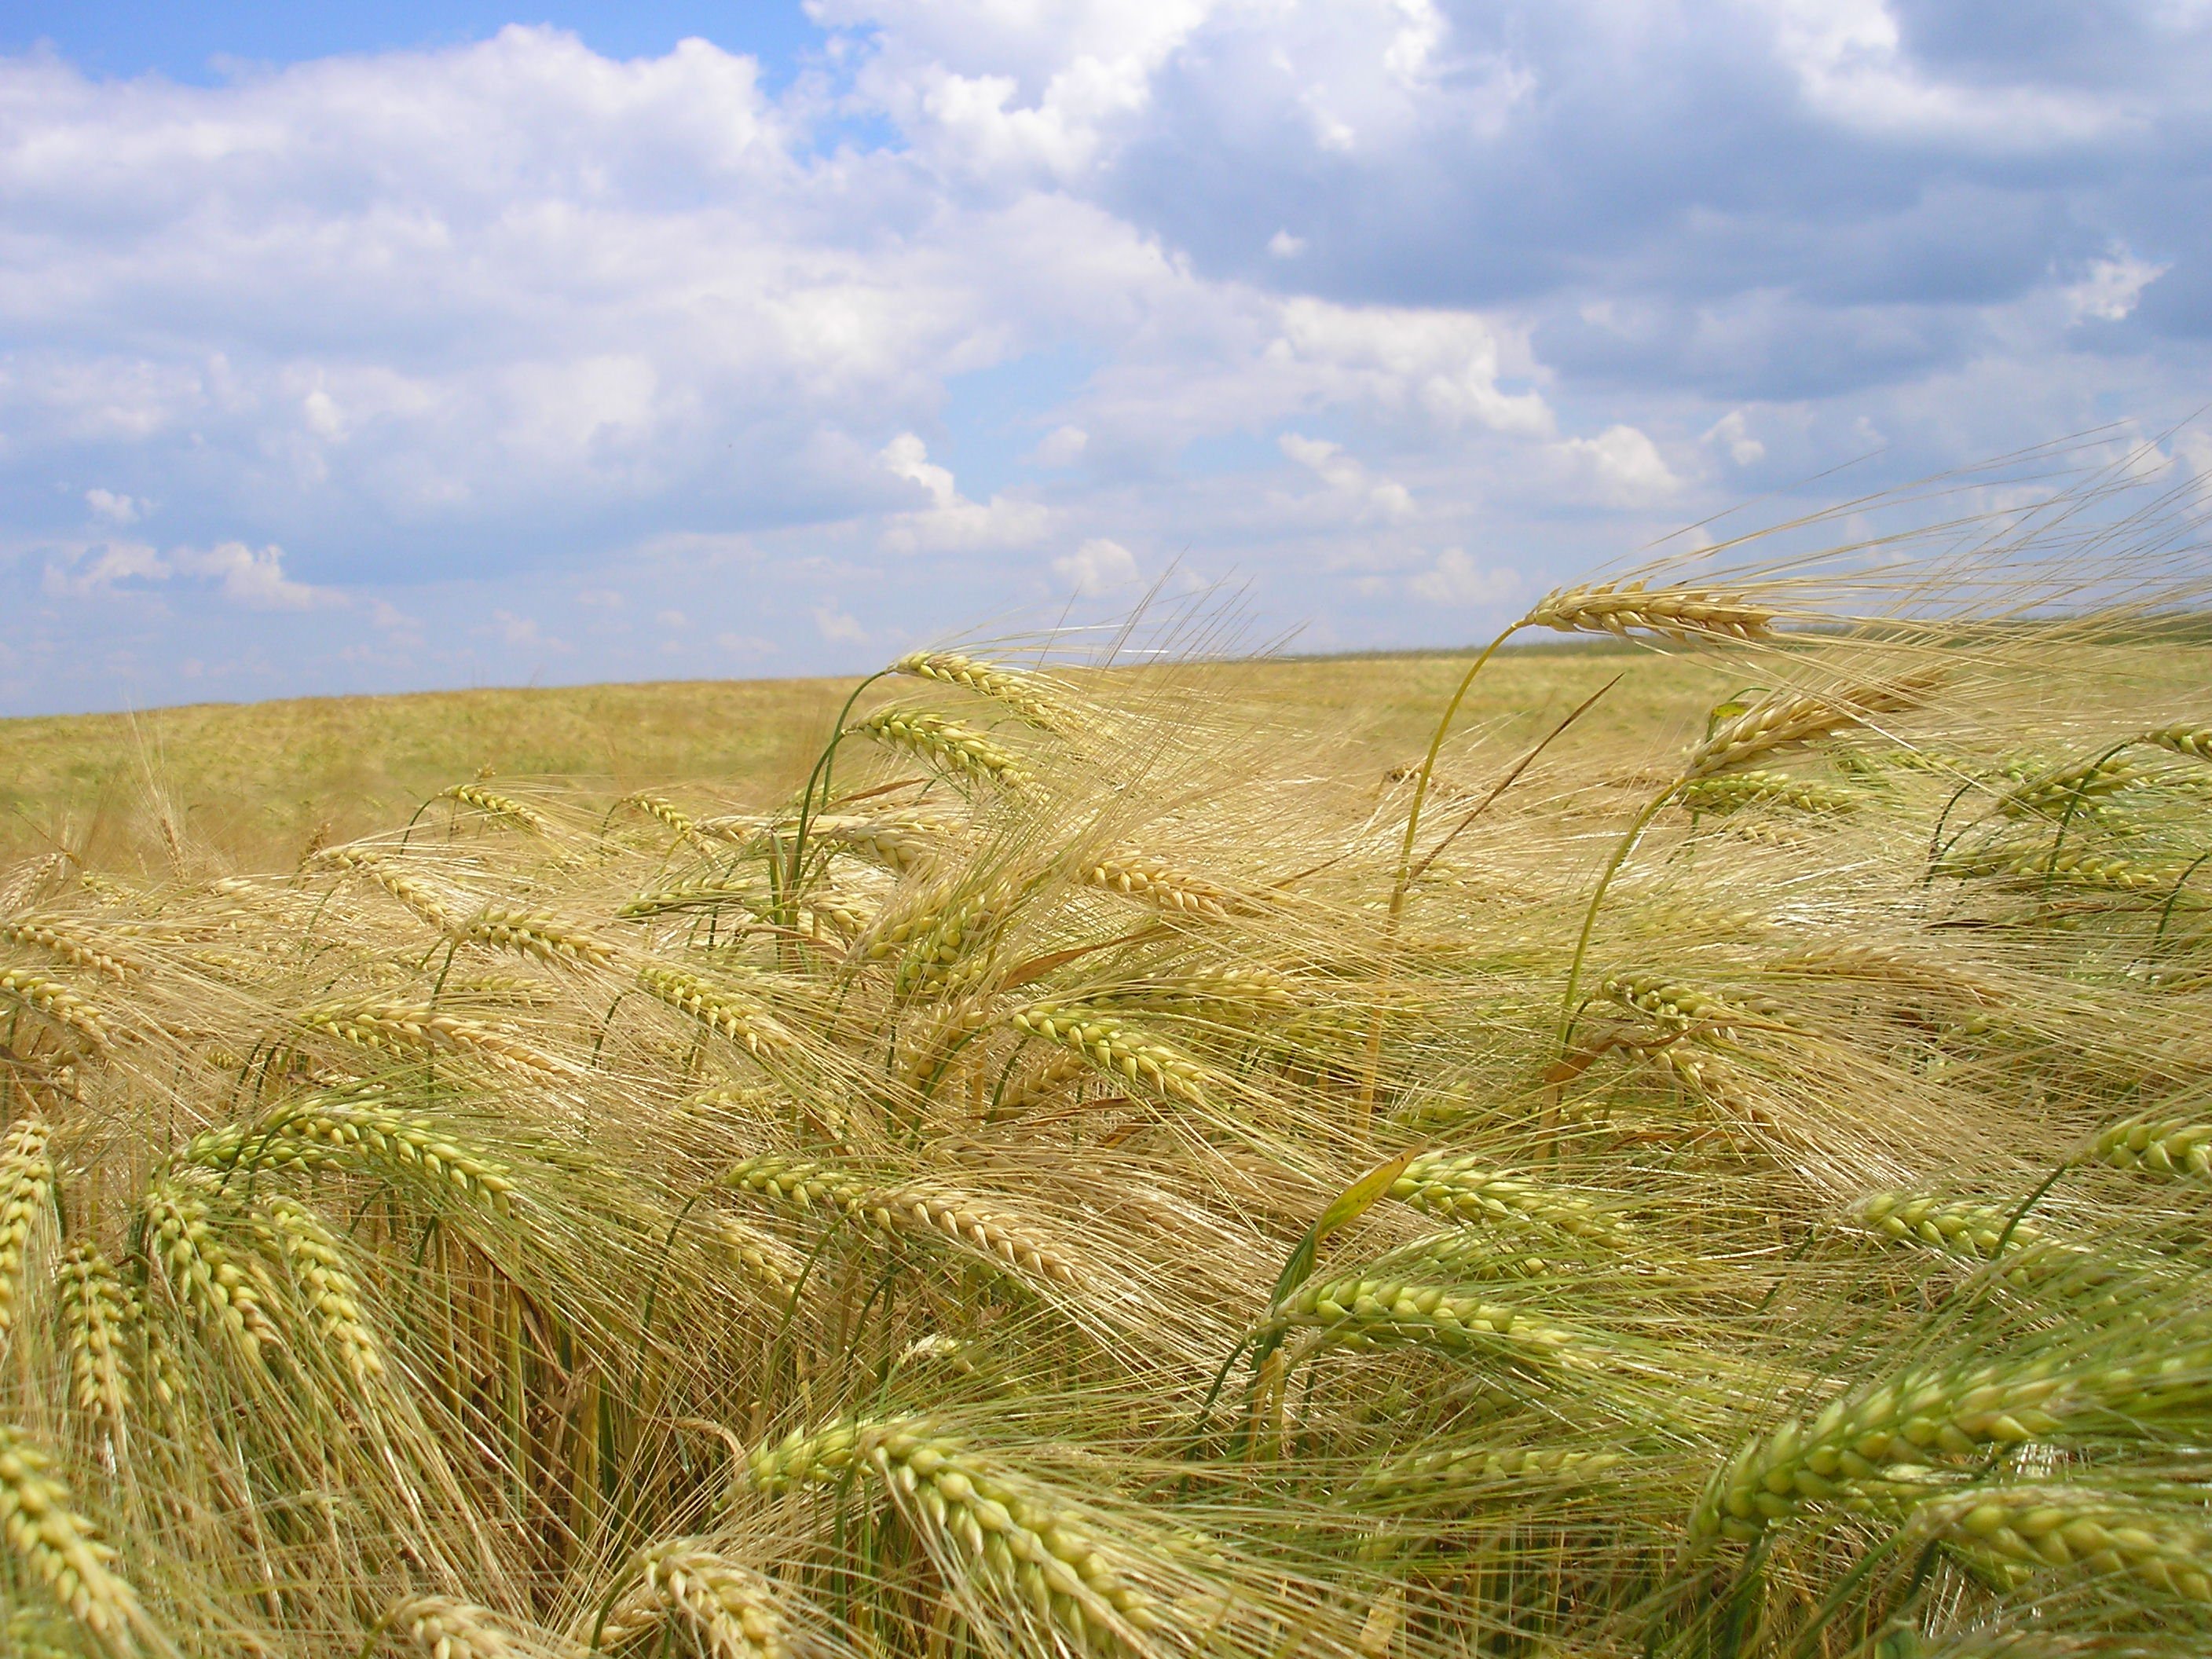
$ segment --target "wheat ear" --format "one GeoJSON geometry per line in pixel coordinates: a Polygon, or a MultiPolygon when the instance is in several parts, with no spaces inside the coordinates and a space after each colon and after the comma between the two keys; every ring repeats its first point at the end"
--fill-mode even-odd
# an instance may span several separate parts
{"type": "Polygon", "coordinates": [[[370,1385],[383,1375],[385,1365],[381,1346],[361,1305],[361,1292],[336,1239],[313,1212],[293,1199],[279,1196],[265,1200],[257,1218],[266,1245],[288,1265],[307,1312],[331,1351],[357,1384],[370,1385]]]}
{"type": "Polygon", "coordinates": [[[1208,1103],[1210,1077],[1205,1067],[1180,1050],[1146,1036],[1120,1019],[1088,1012],[1079,1004],[1037,1003],[1016,1011],[1008,1017],[1016,1028],[1075,1050],[1098,1069],[1147,1085],[1160,1093],[1204,1109],[1208,1103]]]}
{"type": "Polygon", "coordinates": [[[1077,872],[1084,883],[1145,900],[1164,910],[1218,921],[1226,919],[1232,910],[1243,908],[1234,894],[1200,876],[1143,853],[1125,849],[1081,862],[1077,872]]]}
{"type": "Polygon", "coordinates": [[[1632,1230],[1598,1212],[1589,1200],[1490,1169],[1480,1155],[1417,1154],[1389,1188],[1389,1196],[1430,1213],[1459,1220],[1502,1219],[1535,1223],[1576,1238],[1620,1249],[1635,1244],[1632,1230]]]}
{"type": "Polygon", "coordinates": [[[1012,753],[982,733],[959,722],[930,712],[892,708],[879,711],[854,727],[856,731],[891,745],[906,750],[939,767],[975,779],[1018,787],[1030,781],[1030,775],[1012,753]]]}
{"type": "MultiPolygon", "coordinates": [[[[2138,1504],[2069,1486],[2038,1484],[1977,1489],[1917,1504],[1913,1517],[1927,1530],[2006,1566],[2030,1571],[2073,1568],[2136,1581],[2185,1601],[2212,1604],[2212,1530],[2179,1523],[2138,1504]]],[[[1897,1480],[1898,1470],[1886,1486],[1909,1493],[1911,1482],[1897,1480]]]]}
{"type": "Polygon", "coordinates": [[[13,1124],[0,1147],[0,1342],[5,1342],[15,1323],[30,1240],[40,1220],[52,1214],[55,1170],[47,1148],[50,1129],[42,1119],[26,1117],[13,1124]]]}
{"type": "Polygon", "coordinates": [[[342,848],[327,850],[317,856],[316,864],[362,875],[383,889],[395,899],[441,933],[448,931],[453,924],[450,910],[441,896],[416,880],[390,859],[368,849],[342,848]]]}
{"type": "MultiPolygon", "coordinates": [[[[635,1615],[649,1608],[687,1630],[710,1659],[784,1659],[791,1651],[785,1620],[769,1581],[759,1573],[727,1559],[696,1538],[677,1538],[656,1544],[642,1553],[638,1565],[643,1580],[638,1598],[624,1609],[621,1627],[626,1635],[638,1621],[635,1615]]],[[[611,1635],[617,1622],[610,1619],[611,1635]]]]}
{"type": "Polygon", "coordinates": [[[952,1239],[1015,1273],[1069,1287],[1079,1287],[1083,1278],[1073,1259],[1015,1218],[996,1211],[972,1195],[945,1188],[918,1186],[880,1188],[855,1175],[810,1161],[769,1155],[742,1162],[724,1176],[724,1184],[799,1210],[825,1206],[885,1234],[952,1239]]]}
{"type": "Polygon", "coordinates": [[[606,944],[575,925],[544,912],[489,907],[470,920],[458,933],[460,941],[528,956],[557,965],[604,966],[612,961],[612,951],[606,944]]]}
{"type": "Polygon", "coordinates": [[[1940,670],[1925,668],[1887,683],[1863,684],[1833,694],[1775,694],[1720,724],[1691,753],[1680,781],[1685,786],[1736,769],[1759,757],[1796,748],[1865,725],[1881,715],[1908,711],[1921,705],[1942,677],[1940,670]]]}
{"type": "Polygon", "coordinates": [[[1772,770],[1752,769],[1706,777],[1682,786],[1675,796],[1679,804],[1692,811],[1717,815],[1730,814],[1754,805],[1782,805],[1810,814],[1832,815],[1851,812],[1866,799],[1861,791],[1799,779],[1772,770]]]}
{"type": "Polygon", "coordinates": [[[542,1073],[568,1076],[574,1068],[507,1035],[484,1022],[451,1014],[426,1004],[356,1000],[320,1005],[301,1011],[295,1018],[303,1027],[364,1048],[414,1060],[441,1052],[478,1055],[542,1073]]]}
{"type": "Polygon", "coordinates": [[[2212,727],[2178,724],[2146,733],[2142,740],[2187,757],[2212,760],[2212,727]]]}
{"type": "Polygon", "coordinates": [[[2212,1182],[2212,1122],[2182,1115],[2151,1114],[2127,1119],[2100,1132],[2091,1142],[2088,1157],[2116,1168],[2166,1178],[2212,1182]]]}
{"type": "Polygon", "coordinates": [[[129,1293],[104,1255],[90,1244],[79,1241],[68,1247],[57,1273],[57,1298],[66,1334],[74,1404],[104,1433],[119,1438],[129,1414],[132,1380],[126,1340],[132,1317],[129,1293]]]}
{"type": "Polygon", "coordinates": [[[36,947],[74,966],[123,981],[143,969],[143,964],[125,954],[110,932],[60,918],[23,917],[0,923],[0,939],[36,947]]]}
{"type": "Polygon", "coordinates": [[[252,1167],[349,1172],[376,1167],[442,1185],[505,1212],[513,1187],[505,1167],[457,1143],[448,1132],[430,1122],[368,1103],[312,1100],[287,1108],[272,1120],[251,1129],[239,1125],[203,1133],[188,1144],[183,1158],[191,1164],[218,1170],[233,1170],[250,1155],[252,1167]]]}
{"type": "Polygon", "coordinates": [[[791,1033],[769,1012],[763,1000],[738,988],[665,964],[648,963],[639,970],[638,983],[657,999],[689,1015],[712,1031],[737,1042],[756,1058],[770,1059],[790,1047],[791,1033]]]}
{"type": "Polygon", "coordinates": [[[1758,641],[1771,639],[1775,611],[1743,595],[1686,588],[1650,590],[1640,580],[1591,584],[1555,589],[1524,616],[1519,626],[1542,627],[1565,632],[1607,632],[1625,639],[1635,632],[1652,633],[1683,644],[1703,641],[1758,641]]]}
{"type": "Polygon", "coordinates": [[[477,783],[455,785],[441,792],[441,797],[475,809],[495,818],[534,832],[544,833],[550,826],[544,816],[535,809],[514,798],[483,788],[477,783]]]}
{"type": "Polygon", "coordinates": [[[112,1039],[102,1012],[67,985],[23,968],[0,969],[0,991],[86,1038],[96,1048],[106,1047],[112,1039]]]}
{"type": "Polygon", "coordinates": [[[148,1259],[180,1303],[201,1321],[220,1331],[248,1357],[258,1360],[283,1344],[280,1333],[265,1310],[272,1288],[258,1262],[236,1261],[212,1231],[205,1200],[171,1180],[156,1184],[142,1200],[148,1259]]]}
{"type": "Polygon", "coordinates": [[[1077,1652],[1095,1643],[1150,1650],[1142,1633],[1161,1627],[1161,1615],[1076,1517],[1026,1484],[1010,1481],[988,1461],[933,1431],[925,1419],[908,1418],[875,1422],[848,1419],[812,1433],[795,1432],[776,1446],[761,1446],[749,1456],[744,1475],[753,1489],[770,1496],[805,1483],[837,1481],[855,1468],[872,1471],[894,1496],[909,1504],[978,1571],[1006,1591],[1024,1595],[1039,1613],[1064,1632],[1077,1652]]]}
{"type": "Polygon", "coordinates": [[[136,1591],[114,1570],[118,1552],[100,1540],[94,1525],[75,1510],[67,1487],[51,1473],[52,1462],[15,1427],[0,1423],[0,1532],[22,1566],[64,1607],[80,1628],[114,1654],[128,1653],[147,1626],[136,1591]]]}
{"type": "Polygon", "coordinates": [[[916,652],[893,664],[892,672],[962,687],[1004,705],[1030,724],[1048,732],[1066,735],[1076,724],[1072,714],[1048,695],[1045,682],[1036,676],[984,663],[959,653],[946,652],[916,652]]]}
{"type": "Polygon", "coordinates": [[[401,1601],[386,1614],[383,1626],[401,1635],[428,1659],[524,1659],[529,1650],[507,1632],[489,1609],[455,1598],[425,1595],[401,1601]]]}

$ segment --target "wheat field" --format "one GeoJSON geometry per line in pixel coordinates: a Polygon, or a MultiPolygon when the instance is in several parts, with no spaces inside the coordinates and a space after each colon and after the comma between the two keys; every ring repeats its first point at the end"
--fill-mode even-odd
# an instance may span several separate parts
{"type": "Polygon", "coordinates": [[[699,690],[775,728],[641,744],[598,765],[587,726],[517,740],[427,707],[420,744],[348,748],[354,783],[221,734],[299,711],[168,715],[164,750],[125,726],[18,728],[15,850],[0,878],[0,1650],[11,1654],[534,1655],[1760,1656],[2199,1655],[2212,1643],[2212,661],[2171,505],[2080,528],[2109,479],[1911,562],[1693,562],[1547,595],[1514,635],[1605,641],[1607,649],[1362,663],[1236,662],[1184,623],[1118,662],[1056,637],[915,653],[861,684],[699,690]],[[194,770],[193,741],[261,769],[194,770]],[[431,760],[447,775],[386,811],[431,760]]]}

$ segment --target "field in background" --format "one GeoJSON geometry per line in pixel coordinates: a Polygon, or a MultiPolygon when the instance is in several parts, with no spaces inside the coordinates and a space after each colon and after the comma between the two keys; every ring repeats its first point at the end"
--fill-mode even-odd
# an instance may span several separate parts
{"type": "MultiPolygon", "coordinates": [[[[712,779],[767,804],[801,782],[853,681],[822,678],[650,684],[203,704],[139,713],[0,720],[0,860],[64,845],[108,865],[159,842],[153,792],[158,790],[192,836],[243,866],[289,867],[313,842],[343,842],[400,821],[441,788],[487,769],[501,777],[556,775],[609,779],[623,789],[712,779]]],[[[1616,673],[1625,678],[1582,721],[1581,744],[1653,742],[1686,732],[1735,686],[1711,666],[1603,645],[1512,652],[1487,669],[1458,726],[1531,739],[1616,673]]],[[[1283,659],[1224,665],[1221,693],[1292,726],[1307,726],[1366,754],[1378,772],[1419,755],[1468,657],[1440,654],[1283,659]]]]}

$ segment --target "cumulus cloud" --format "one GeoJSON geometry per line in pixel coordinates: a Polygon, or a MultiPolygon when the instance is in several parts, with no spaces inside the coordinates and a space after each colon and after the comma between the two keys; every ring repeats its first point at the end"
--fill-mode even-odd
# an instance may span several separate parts
{"type": "Polygon", "coordinates": [[[210,86],[90,76],[51,54],[0,62],[0,708],[108,701],[106,641],[154,677],[250,639],[277,690],[523,674],[552,647],[531,618],[580,614],[578,674],[724,671],[723,637],[784,641],[792,671],[858,664],[876,644],[1133,576],[1129,548],[1179,548],[1252,574],[1254,605],[1282,623],[1324,610],[1339,643],[1421,640],[1437,607],[1481,605],[1496,575],[1463,550],[1505,544],[1532,584],[1725,502],[1730,489],[1818,475],[1886,434],[1897,469],[1922,473],[2132,412],[2159,426],[2194,409],[2212,363],[2212,12],[2148,0],[1991,16],[1984,0],[1799,0],[1684,8],[1652,0],[1352,0],[1323,8],[1194,0],[810,0],[832,49],[773,75],[726,40],[623,63],[547,27],[437,49],[281,64],[210,86]]]}
{"type": "Polygon", "coordinates": [[[1109,591],[1133,583],[1139,574],[1134,556],[1125,547],[1110,538],[1096,538],[1085,541],[1073,553],[1053,560],[1052,568],[1055,575],[1079,593],[1093,593],[1109,591]]]}
{"type": "Polygon", "coordinates": [[[1556,452],[1566,461],[1571,475],[1587,483],[1599,500],[1608,505],[1625,507],[1645,506],[1676,495],[1683,487],[1650,436],[1632,426],[1616,424],[1593,438],[1572,438],[1559,446],[1556,452]]]}
{"type": "Polygon", "coordinates": [[[959,494],[951,471],[928,460],[926,445],[916,434],[904,432],[882,450],[881,459],[885,471],[921,488],[929,498],[927,507],[891,515],[883,532],[884,546],[895,552],[977,552],[1018,546],[1034,542],[1051,521],[1047,508],[995,494],[988,502],[975,502],[959,494]]]}
{"type": "Polygon", "coordinates": [[[1407,585],[1414,597],[1435,605],[1454,607],[1487,606],[1513,599],[1522,587],[1519,576],[1511,569],[1480,565],[1461,547],[1449,547],[1438,554],[1430,568],[1413,575],[1407,585]]]}

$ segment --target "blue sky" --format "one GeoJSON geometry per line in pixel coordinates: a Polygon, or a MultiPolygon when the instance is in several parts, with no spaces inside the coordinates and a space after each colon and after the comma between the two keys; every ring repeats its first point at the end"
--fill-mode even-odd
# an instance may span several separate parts
{"type": "MultiPolygon", "coordinates": [[[[1257,624],[1320,648],[1455,643],[1481,635],[1542,587],[1753,495],[1800,500],[1916,476],[2105,424],[2164,434],[2212,397],[2212,0],[811,0],[805,5],[0,6],[0,713],[436,685],[847,671],[980,623],[1109,612],[1152,584],[1239,583],[1257,624]]],[[[2212,442],[2191,428],[2163,441],[2182,473],[2212,474],[2212,442]]]]}

